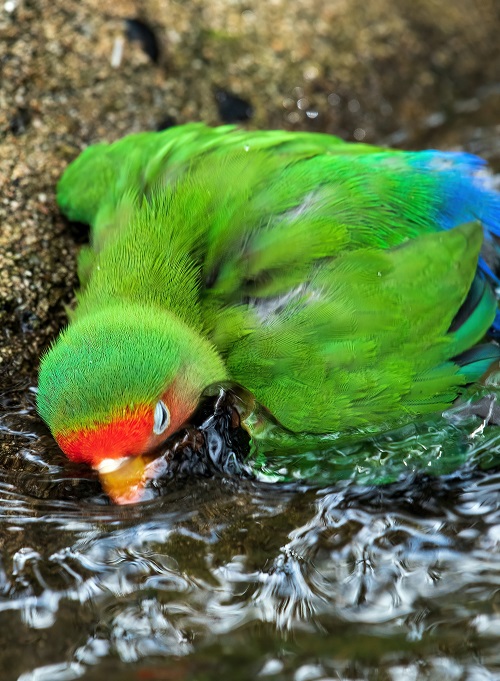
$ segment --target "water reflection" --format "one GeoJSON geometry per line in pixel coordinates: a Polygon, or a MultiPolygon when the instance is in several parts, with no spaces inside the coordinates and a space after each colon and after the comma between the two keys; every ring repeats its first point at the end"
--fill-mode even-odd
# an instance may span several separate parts
{"type": "Polygon", "coordinates": [[[13,654],[8,666],[21,681],[76,679],[217,679],[222,671],[230,678],[316,679],[335,678],[367,678],[375,667],[381,679],[487,678],[492,669],[500,670],[497,639],[500,628],[500,473],[493,467],[500,438],[497,425],[470,439],[483,418],[467,405],[431,427],[409,429],[404,440],[388,437],[373,440],[366,451],[354,446],[358,472],[324,484],[327,468],[322,469],[318,484],[295,482],[273,484],[239,475],[235,457],[223,458],[229,442],[216,442],[217,418],[225,418],[222,408],[202,417],[215,427],[209,430],[206,465],[222,464],[218,471],[193,477],[179,464],[180,475],[156,486],[161,496],[146,503],[124,507],[110,506],[91,472],[64,462],[33,414],[29,394],[23,389],[1,417],[8,448],[0,477],[0,522],[1,526],[0,601],[3,647],[26,651],[21,659],[13,654]],[[396,472],[396,462],[409,472],[389,484],[367,485],[363,461],[379,451],[378,470],[396,472]],[[429,475],[421,452],[450,459],[458,468],[443,475],[429,475]],[[11,455],[15,443],[19,458],[11,455]]]}

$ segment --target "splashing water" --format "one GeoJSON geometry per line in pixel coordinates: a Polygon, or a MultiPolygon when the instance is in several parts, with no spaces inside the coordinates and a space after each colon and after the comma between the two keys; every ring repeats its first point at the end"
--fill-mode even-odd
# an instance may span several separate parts
{"type": "Polygon", "coordinates": [[[119,680],[237,679],[449,679],[497,678],[500,668],[497,639],[500,628],[500,471],[500,431],[496,403],[498,376],[492,375],[485,387],[434,421],[404,427],[395,433],[337,445],[316,453],[283,455],[251,451],[234,409],[249,425],[258,421],[270,442],[285,436],[257,405],[249,412],[242,391],[213,389],[198,414],[197,437],[188,432],[164,455],[170,462],[170,476],[150,482],[154,499],[126,507],[110,506],[91,470],[67,462],[35,415],[31,392],[24,387],[3,397],[0,425],[3,438],[0,478],[0,516],[2,544],[0,575],[3,662],[2,677],[28,681],[58,681],[81,678],[119,680]]]}

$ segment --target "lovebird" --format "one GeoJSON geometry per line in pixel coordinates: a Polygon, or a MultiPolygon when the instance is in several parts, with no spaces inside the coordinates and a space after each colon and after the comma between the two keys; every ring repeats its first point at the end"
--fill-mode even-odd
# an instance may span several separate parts
{"type": "Polygon", "coordinates": [[[431,151],[407,152],[347,142],[327,134],[280,131],[246,131],[230,126],[211,128],[201,124],[187,124],[163,131],[132,134],[114,143],[89,146],[66,170],[56,189],[59,206],[70,220],[90,224],[90,242],[79,255],[78,269],[81,286],[69,324],[41,360],[36,408],[69,459],[87,463],[106,477],[106,491],[117,501],[137,501],[145,476],[141,457],[153,451],[189,421],[207,385],[227,380],[245,386],[287,432],[318,436],[366,428],[379,433],[444,409],[500,359],[500,347],[489,339],[500,329],[493,289],[499,282],[486,254],[496,253],[495,237],[500,236],[500,197],[488,184],[481,159],[466,153],[431,151]]]}

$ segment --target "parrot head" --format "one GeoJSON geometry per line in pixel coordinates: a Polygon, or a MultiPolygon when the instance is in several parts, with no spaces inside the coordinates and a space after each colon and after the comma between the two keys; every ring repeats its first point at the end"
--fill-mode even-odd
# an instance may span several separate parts
{"type": "Polygon", "coordinates": [[[226,373],[221,359],[211,344],[183,322],[164,310],[133,305],[119,305],[77,318],[60,336],[43,358],[40,367],[37,408],[64,453],[74,462],[85,462],[98,471],[106,491],[114,501],[123,503],[140,500],[147,455],[181,427],[196,408],[201,392],[210,383],[225,379],[226,373]]]}

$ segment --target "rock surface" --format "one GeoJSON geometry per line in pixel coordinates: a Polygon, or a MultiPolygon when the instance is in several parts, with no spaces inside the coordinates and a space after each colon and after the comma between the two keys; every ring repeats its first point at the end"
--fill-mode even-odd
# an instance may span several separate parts
{"type": "Polygon", "coordinates": [[[39,355],[64,323],[66,308],[76,284],[75,255],[86,234],[84,226],[71,226],[61,217],[55,202],[55,184],[64,168],[88,143],[115,139],[127,133],[195,120],[216,124],[232,116],[254,128],[271,127],[328,131],[349,139],[413,146],[464,147],[483,154],[499,167],[500,61],[500,6],[496,0],[462,1],[444,5],[439,0],[294,0],[250,0],[227,3],[222,0],[193,0],[184,3],[160,0],[116,0],[112,4],[89,0],[2,0],[0,7],[0,184],[2,191],[0,206],[0,387],[22,380],[35,382],[39,355]],[[235,97],[235,109],[221,106],[221,92],[235,97]]]}

